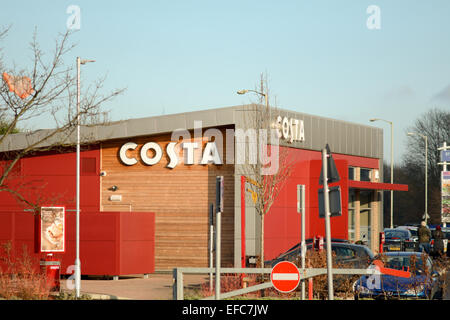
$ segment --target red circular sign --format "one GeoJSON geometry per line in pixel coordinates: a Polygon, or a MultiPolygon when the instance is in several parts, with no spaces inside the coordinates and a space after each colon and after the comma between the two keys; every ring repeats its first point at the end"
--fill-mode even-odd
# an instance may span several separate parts
{"type": "Polygon", "coordinates": [[[274,266],[271,272],[271,281],[273,285],[277,290],[281,292],[286,293],[290,292],[296,289],[300,281],[300,273],[296,265],[290,262],[286,261],[282,261],[274,266]]]}

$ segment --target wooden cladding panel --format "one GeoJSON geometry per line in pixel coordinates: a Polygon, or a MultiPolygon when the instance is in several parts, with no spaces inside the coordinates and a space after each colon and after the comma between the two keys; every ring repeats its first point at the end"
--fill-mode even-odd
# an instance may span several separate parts
{"type": "MultiPolygon", "coordinates": [[[[101,203],[103,211],[146,211],[155,212],[155,270],[165,270],[177,267],[207,267],[209,262],[208,254],[209,246],[209,203],[215,203],[215,190],[216,176],[223,175],[225,180],[225,207],[222,216],[222,260],[224,266],[232,266],[234,257],[234,165],[203,165],[199,164],[185,165],[184,161],[183,150],[177,145],[179,163],[174,169],[166,168],[169,160],[165,150],[171,138],[169,134],[123,140],[110,141],[101,145],[101,171],[106,171],[106,176],[101,177],[101,203]],[[162,147],[163,156],[160,162],[152,166],[145,165],[141,160],[139,155],[142,145],[148,142],[156,142],[162,147]],[[131,166],[124,165],[119,159],[119,149],[125,142],[134,142],[139,145],[136,149],[128,152],[127,156],[137,158],[138,164],[131,166]],[[121,202],[109,201],[110,195],[122,195],[121,202]],[[115,192],[108,190],[113,186],[119,187],[115,192]]],[[[207,139],[191,139],[192,142],[198,142],[203,148],[194,151],[194,163],[199,163],[207,139]]],[[[222,162],[227,162],[223,155],[222,162]]],[[[223,148],[225,156],[225,142],[223,148]]],[[[152,156],[150,150],[148,156],[152,156]]]]}

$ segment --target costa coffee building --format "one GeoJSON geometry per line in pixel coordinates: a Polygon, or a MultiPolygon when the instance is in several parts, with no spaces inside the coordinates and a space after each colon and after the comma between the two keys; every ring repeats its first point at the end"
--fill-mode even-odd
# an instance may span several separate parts
{"type": "MultiPolygon", "coordinates": [[[[249,186],[239,161],[243,151],[251,157],[251,130],[243,120],[254,106],[243,105],[202,111],[127,120],[94,127],[82,127],[80,249],[82,274],[116,275],[153,272],[157,270],[169,270],[175,267],[207,267],[209,262],[209,208],[215,201],[216,176],[224,176],[224,210],[222,214],[221,246],[223,266],[241,266],[246,259],[257,256],[260,249],[260,217],[255,212],[249,186]]],[[[324,219],[319,218],[318,207],[319,178],[321,169],[321,149],[329,143],[341,180],[336,184],[341,186],[342,216],[331,218],[331,237],[366,241],[373,251],[378,251],[379,233],[383,227],[381,204],[383,190],[407,191],[407,186],[383,183],[382,171],[383,153],[383,132],[380,128],[274,108],[268,115],[278,132],[280,149],[288,149],[295,162],[288,178],[270,211],[265,217],[265,259],[272,259],[301,240],[301,216],[297,211],[297,184],[306,185],[306,238],[325,235],[324,219]]],[[[66,147],[48,148],[56,141],[47,141],[42,150],[22,158],[14,167],[8,178],[8,184],[29,201],[44,206],[65,206],[65,250],[54,254],[61,260],[63,274],[75,261],[75,205],[76,167],[75,136],[71,134],[65,142],[66,147]]],[[[11,241],[16,251],[26,245],[32,254],[39,256],[39,215],[35,214],[8,192],[0,192],[0,242],[11,241]]],[[[8,155],[24,148],[34,140],[34,134],[19,133],[10,136],[0,147],[2,169],[8,162],[8,155]]]]}

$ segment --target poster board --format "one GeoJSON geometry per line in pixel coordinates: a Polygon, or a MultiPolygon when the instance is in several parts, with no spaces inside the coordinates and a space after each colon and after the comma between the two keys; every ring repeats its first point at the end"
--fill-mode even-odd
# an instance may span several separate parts
{"type": "Polygon", "coordinates": [[[442,205],[442,222],[449,223],[450,223],[450,171],[442,171],[441,175],[442,199],[441,203],[442,205]]]}
{"type": "Polygon", "coordinates": [[[40,214],[40,252],[65,252],[65,207],[41,207],[40,214]]]}

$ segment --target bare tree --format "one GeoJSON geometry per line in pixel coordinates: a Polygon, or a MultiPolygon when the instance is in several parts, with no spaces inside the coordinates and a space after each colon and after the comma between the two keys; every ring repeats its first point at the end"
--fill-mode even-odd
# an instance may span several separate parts
{"type": "Polygon", "coordinates": [[[402,167],[405,172],[405,180],[401,183],[406,183],[410,185],[410,193],[398,196],[407,196],[409,199],[409,203],[413,205],[408,212],[415,212],[416,217],[423,214],[424,202],[424,185],[425,167],[424,163],[425,159],[425,142],[421,135],[427,136],[428,144],[428,201],[429,205],[428,212],[433,223],[439,223],[441,207],[440,202],[440,173],[442,168],[437,164],[440,160],[440,152],[437,147],[441,147],[444,141],[450,142],[450,111],[433,108],[418,117],[413,126],[408,128],[407,132],[418,133],[412,136],[408,136],[407,145],[407,151],[403,157],[402,167]],[[416,200],[411,202],[411,198],[416,200]],[[419,207],[421,212],[417,212],[419,207]]]}
{"type": "MultiPolygon", "coordinates": [[[[75,62],[75,57],[69,56],[75,45],[68,40],[73,32],[69,30],[63,34],[60,34],[55,41],[54,51],[48,57],[40,48],[35,30],[29,46],[31,53],[31,60],[27,68],[6,67],[2,56],[0,56],[0,65],[3,75],[3,81],[0,87],[0,120],[1,124],[0,147],[8,142],[8,137],[17,131],[19,124],[28,121],[38,121],[43,118],[52,119],[55,128],[47,130],[38,130],[25,133],[26,144],[16,150],[1,153],[1,160],[6,160],[0,176],[0,192],[10,192],[19,200],[35,208],[36,204],[30,202],[16,189],[12,188],[8,181],[8,177],[19,160],[32,152],[50,150],[62,145],[71,145],[70,136],[76,129],[78,115],[82,124],[90,125],[98,122],[108,114],[102,110],[102,105],[123,92],[125,89],[117,89],[107,94],[102,93],[104,78],[97,81],[83,91],[79,115],[76,109],[77,76],[75,63],[67,65],[64,60],[69,59],[75,62]],[[23,92],[23,83],[17,83],[17,78],[21,81],[28,81],[29,87],[23,95],[12,87],[22,85],[23,92]]],[[[4,28],[0,33],[0,41],[7,35],[10,28],[4,28]]]]}
{"type": "Polygon", "coordinates": [[[290,155],[289,148],[279,148],[277,132],[272,114],[277,114],[277,107],[269,105],[269,91],[266,78],[262,74],[260,88],[252,91],[259,93],[259,101],[250,105],[246,110],[243,121],[247,130],[252,130],[259,140],[257,145],[254,149],[250,149],[245,164],[241,166],[241,173],[245,176],[248,188],[245,189],[251,193],[256,212],[261,217],[260,233],[261,237],[260,242],[260,266],[264,267],[264,224],[265,216],[270,210],[291,174],[294,163],[293,159],[290,155]],[[258,150],[259,157],[253,154],[251,154],[252,150],[258,150]]]}

